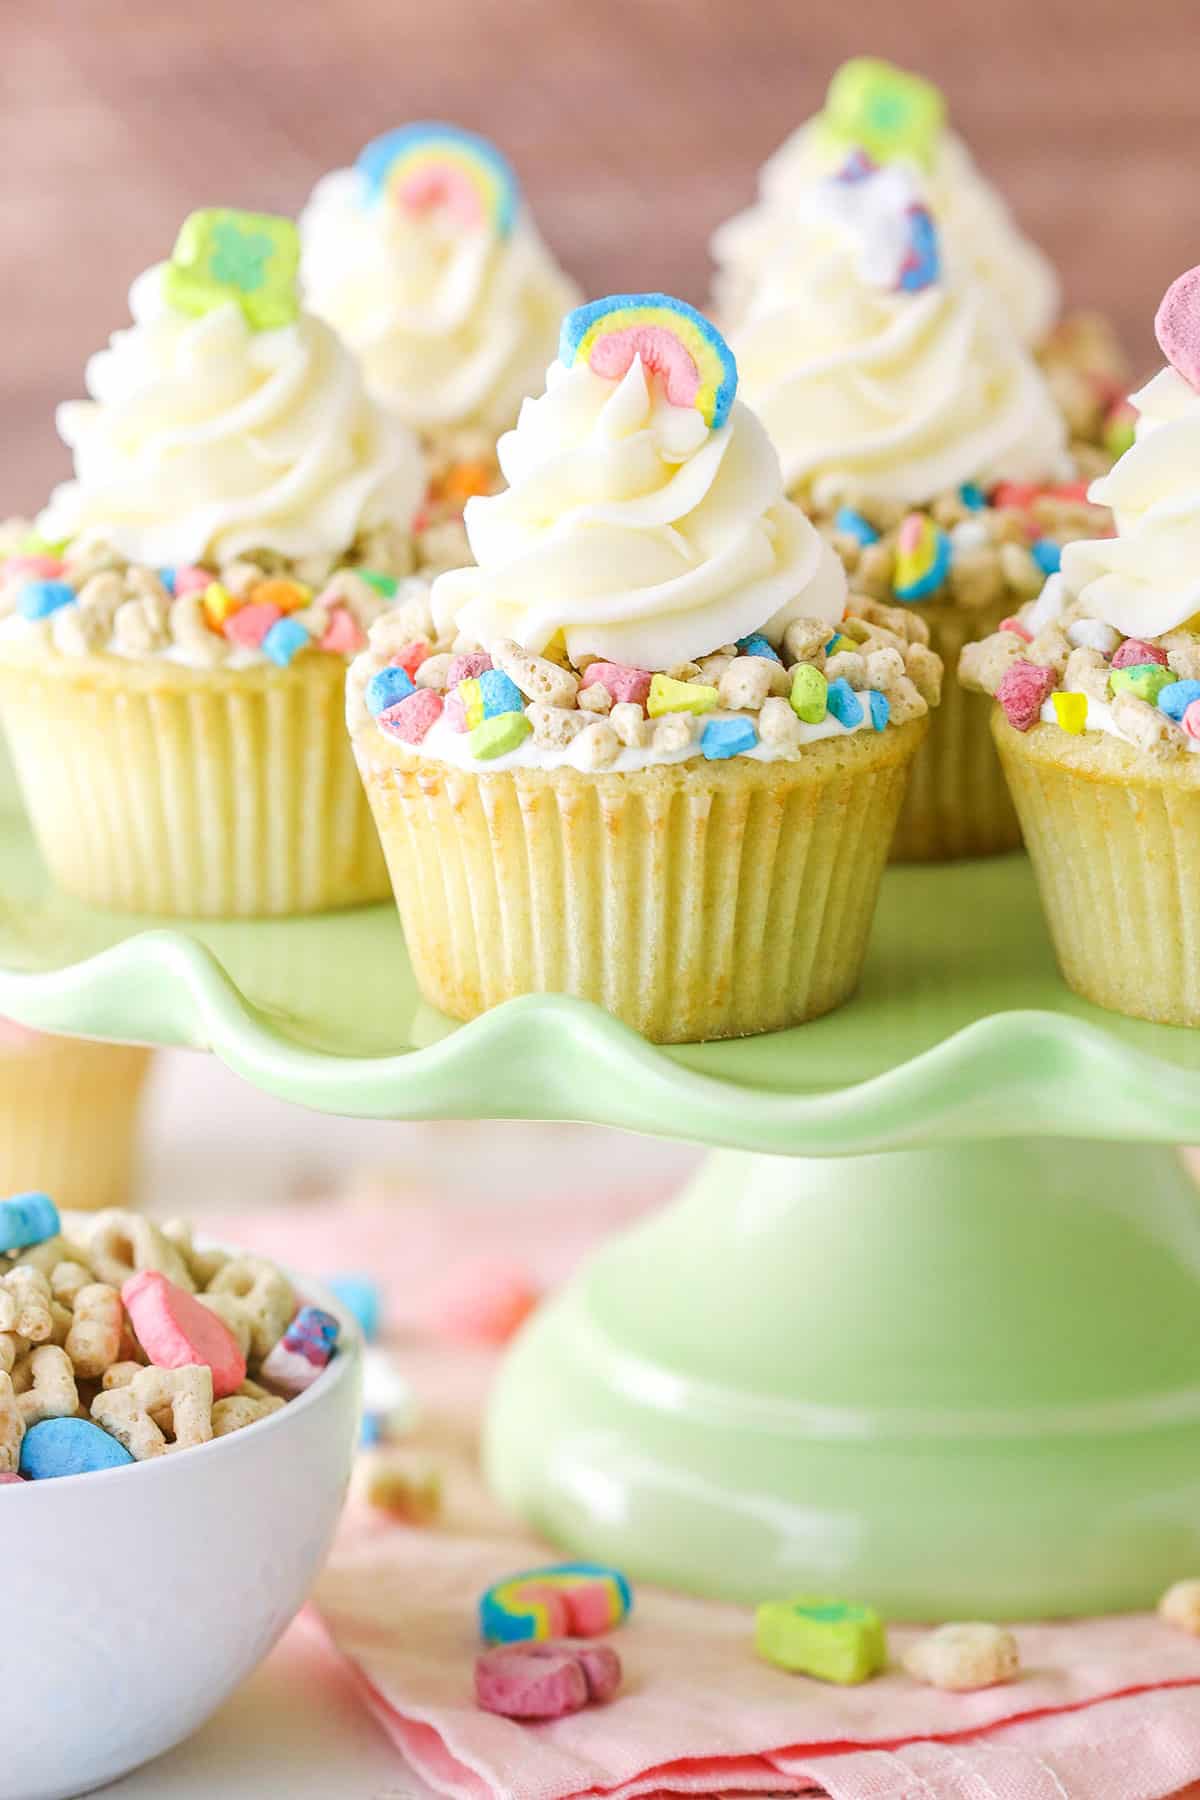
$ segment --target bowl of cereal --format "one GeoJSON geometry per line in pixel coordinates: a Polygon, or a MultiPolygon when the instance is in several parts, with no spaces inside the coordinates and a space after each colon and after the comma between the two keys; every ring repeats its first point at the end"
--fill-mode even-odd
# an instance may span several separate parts
{"type": "Polygon", "coordinates": [[[297,1612],[325,1556],[344,1500],[357,1440],[362,1342],[350,1317],[332,1296],[261,1258],[195,1242],[187,1228],[114,1212],[58,1218],[42,1195],[0,1202],[0,1532],[7,1556],[2,1598],[9,1657],[0,1696],[5,1792],[29,1800],[62,1800],[100,1787],[158,1755],[193,1732],[255,1667],[297,1612]]]}

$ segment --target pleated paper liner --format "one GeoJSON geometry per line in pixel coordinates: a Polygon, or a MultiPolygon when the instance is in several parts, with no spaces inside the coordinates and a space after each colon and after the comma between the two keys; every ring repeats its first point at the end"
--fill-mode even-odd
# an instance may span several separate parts
{"type": "Polygon", "coordinates": [[[584,774],[568,767],[477,772],[419,757],[366,724],[356,735],[356,751],[391,872],[414,972],[427,1002],[463,1020],[513,997],[534,992],[565,993],[594,1001],[656,1042],[687,1042],[777,1030],[830,1011],[846,999],[858,981],[887,851],[913,755],[928,726],[923,718],[895,728],[818,741],[791,762],[689,760],[626,774],[584,774]]]}
{"type": "Polygon", "coordinates": [[[45,1190],[62,1210],[130,1206],[138,1112],[151,1057],[149,1050],[23,1033],[27,1041],[16,1045],[0,1039],[0,1194],[45,1190]]]}
{"type": "Polygon", "coordinates": [[[59,886],[88,903],[125,911],[218,917],[283,915],[359,904],[387,897],[387,873],[347,740],[344,719],[345,662],[329,654],[300,655],[288,669],[267,665],[204,672],[166,662],[6,655],[0,662],[0,704],[27,809],[45,860],[59,886]]]}
{"type": "Polygon", "coordinates": [[[1018,848],[1021,842],[1020,824],[998,760],[990,729],[991,699],[963,689],[956,673],[964,644],[990,635],[1019,602],[1010,594],[986,608],[970,610],[943,600],[918,607],[930,629],[930,646],[944,661],[941,703],[931,714],[929,734],[917,755],[892,848],[892,861],[928,861],[992,855],[1018,848]]]}
{"type": "Polygon", "coordinates": [[[995,739],[1015,800],[1061,970],[1072,990],[1101,1007],[1164,1024],[1200,1026],[1200,758],[1186,755],[1157,763],[1114,736],[1091,733],[1076,738],[1047,723],[1018,734],[995,707],[993,722],[995,739]]]}

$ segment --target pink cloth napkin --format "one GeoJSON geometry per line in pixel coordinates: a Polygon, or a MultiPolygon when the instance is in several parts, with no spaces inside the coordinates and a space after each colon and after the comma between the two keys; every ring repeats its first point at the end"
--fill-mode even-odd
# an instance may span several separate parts
{"type": "MultiPolygon", "coordinates": [[[[548,1556],[496,1510],[480,1483],[474,1454],[478,1422],[494,1358],[420,1340],[422,1280],[472,1256],[514,1251],[546,1283],[559,1278],[612,1220],[591,1208],[586,1226],[550,1201],[505,1214],[480,1209],[465,1232],[462,1212],[431,1206],[315,1208],[214,1227],[218,1234],[259,1247],[317,1275],[352,1266],[371,1269],[388,1289],[401,1332],[396,1353],[425,1408],[414,1449],[437,1459],[447,1485],[447,1514],[436,1531],[415,1531],[352,1509],[313,1596],[315,1615],[385,1732],[431,1788],[457,1800],[650,1800],[651,1795],[826,1795],[841,1800],[1155,1800],[1200,1780],[1200,1644],[1146,1616],[1019,1627],[1023,1675],[1013,1684],[971,1695],[944,1694],[916,1683],[897,1668],[860,1688],[840,1689],[784,1675],[754,1658],[748,1611],[639,1587],[634,1615],[613,1637],[627,1672],[617,1701],[550,1724],[524,1727],[480,1712],[471,1701],[476,1599],[489,1582],[548,1556]]],[[[895,1627],[889,1635],[894,1662],[914,1632],[895,1627]]]]}

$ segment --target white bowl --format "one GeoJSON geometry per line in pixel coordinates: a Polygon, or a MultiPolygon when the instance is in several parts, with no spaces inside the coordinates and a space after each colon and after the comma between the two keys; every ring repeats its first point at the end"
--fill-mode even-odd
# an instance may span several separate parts
{"type": "Polygon", "coordinates": [[[65,1800],[97,1788],[164,1752],[195,1730],[260,1662],[300,1607],[326,1555],[345,1496],[359,1430],[362,1340],[344,1308],[307,1279],[298,1290],[338,1316],[342,1326],[337,1355],[309,1390],[268,1418],[217,1441],[131,1466],[0,1490],[0,1618],[5,1652],[0,1687],[0,1789],[6,1800],[65,1800]]]}

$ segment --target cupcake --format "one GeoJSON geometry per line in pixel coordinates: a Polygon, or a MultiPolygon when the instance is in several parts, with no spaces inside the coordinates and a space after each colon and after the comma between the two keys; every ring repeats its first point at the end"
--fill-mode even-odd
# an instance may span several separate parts
{"type": "Polygon", "coordinates": [[[567,315],[545,389],[498,444],[504,491],[469,501],[464,519],[477,565],[438,576],[423,614],[378,621],[348,680],[348,723],[393,880],[414,972],[429,1003],[463,1019],[516,995],[548,990],[590,999],[656,1041],[691,1041],[784,1028],[838,1006],[857,982],[886,851],[940,671],[918,614],[868,603],[847,618],[845,573],[830,547],[783,491],[778,458],[758,418],[738,400],[735,360],[715,328],[682,302],[654,293],[598,300],[567,315]]]}
{"type": "Polygon", "coordinates": [[[1155,323],[1167,366],[1131,399],[1138,419],[1134,443],[1108,475],[1092,484],[1091,499],[1115,514],[1118,534],[1074,543],[1063,552],[1061,573],[999,633],[963,652],[962,681],[997,700],[993,730],[1029,847],[1062,972],[1075,992],[1112,1010],[1165,1023],[1200,1026],[1200,941],[1191,922],[1200,867],[1200,489],[1200,269],[1193,269],[1168,290],[1155,323]]]}
{"type": "MultiPolygon", "coordinates": [[[[1095,517],[1074,472],[1061,416],[1039,369],[990,290],[943,258],[939,227],[910,168],[896,163],[879,169],[864,153],[853,152],[837,176],[815,184],[795,210],[793,234],[760,273],[757,291],[733,340],[746,402],[757,411],[779,451],[786,490],[812,514],[848,566],[852,592],[916,608],[928,626],[933,649],[953,668],[965,642],[993,632],[1057,567],[1062,541],[1088,529],[1095,517]]],[[[994,853],[1019,843],[1018,825],[990,741],[987,709],[951,683],[917,763],[893,852],[900,859],[932,859],[994,853]]]]}
{"type": "Polygon", "coordinates": [[[55,1193],[64,1207],[75,1209],[129,1205],[137,1117],[152,1053],[145,1049],[46,1036],[0,1018],[0,1195],[42,1189],[55,1193]]]}
{"type": "Polygon", "coordinates": [[[369,143],[353,166],[322,178],[301,217],[304,279],[310,302],[359,356],[371,395],[421,437],[430,462],[430,484],[421,527],[437,536],[439,551],[455,534],[438,528],[460,519],[465,499],[497,485],[496,438],[514,424],[522,399],[540,391],[556,349],[559,321],[580,296],[541,241],[508,161],[489,141],[451,125],[423,122],[393,130],[369,143]]]}
{"type": "Polygon", "coordinates": [[[940,225],[947,260],[971,275],[995,296],[1019,338],[1039,354],[1074,437],[1093,447],[1123,430],[1120,409],[1128,379],[1125,363],[1111,326],[1095,313],[1060,316],[1060,288],[1051,261],[1018,227],[1001,195],[981,174],[963,140],[947,126],[945,98],[929,81],[867,56],[846,62],[833,77],[822,112],[799,127],[762,167],[755,204],[717,229],[710,248],[717,266],[714,288],[717,313],[726,329],[735,329],[753,302],[764,271],[793,232],[796,212],[816,186],[839,170],[852,150],[863,150],[878,164],[899,163],[919,178],[940,225]]]}
{"type": "Polygon", "coordinates": [[[58,428],[74,455],[75,477],[54,491],[30,544],[0,564],[0,710],[33,826],[51,873],[65,890],[94,904],[126,910],[217,916],[284,914],[359,903],[386,895],[387,875],[341,728],[344,666],[413,564],[410,527],[424,484],[415,438],[367,398],[354,358],[326,324],[300,308],[296,227],[284,219],[217,211],[191,215],[168,262],[142,274],[130,294],[134,323],[88,364],[89,400],[60,407],[58,428]]]}

